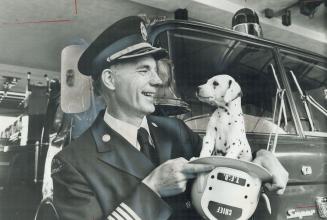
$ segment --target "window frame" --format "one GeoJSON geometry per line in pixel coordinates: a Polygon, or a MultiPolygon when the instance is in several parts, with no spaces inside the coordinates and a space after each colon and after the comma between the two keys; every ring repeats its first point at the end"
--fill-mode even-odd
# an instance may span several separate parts
{"type": "Polygon", "coordinates": [[[319,132],[305,131],[301,123],[297,106],[294,100],[294,98],[289,81],[286,74],[285,67],[282,62],[282,54],[293,56],[297,56],[310,60],[314,60],[321,63],[326,63],[327,65],[327,59],[323,59],[323,58],[308,54],[289,50],[286,50],[282,48],[276,48],[276,49],[278,53],[278,57],[280,64],[281,68],[282,66],[281,72],[282,70],[285,80],[285,86],[288,87],[287,91],[289,95],[292,100],[298,123],[299,123],[300,132],[301,132],[303,137],[305,138],[310,137],[321,137],[326,138],[327,136],[327,132],[319,132]]]}
{"type": "MultiPolygon", "coordinates": [[[[284,51],[289,54],[299,55],[307,58],[316,60],[322,62],[327,62],[327,58],[319,54],[315,54],[309,51],[303,51],[300,49],[287,45],[270,41],[265,39],[259,38],[241,33],[236,32],[229,29],[223,28],[217,26],[205,24],[200,22],[189,21],[185,21],[167,20],[169,21],[160,22],[155,24],[150,27],[149,32],[149,38],[150,42],[154,43],[158,36],[164,32],[175,30],[195,31],[198,33],[206,34],[219,37],[226,38],[230,40],[234,40],[258,46],[272,50],[273,55],[276,62],[275,68],[277,73],[281,80],[281,86],[286,90],[285,93],[289,108],[290,108],[292,119],[294,122],[296,133],[292,134],[280,134],[280,136],[287,137],[304,139],[306,136],[302,126],[296,104],[293,97],[291,93],[291,88],[286,75],[284,67],[281,61],[281,52],[284,51]]],[[[252,135],[269,136],[269,133],[247,133],[252,135]]]]}

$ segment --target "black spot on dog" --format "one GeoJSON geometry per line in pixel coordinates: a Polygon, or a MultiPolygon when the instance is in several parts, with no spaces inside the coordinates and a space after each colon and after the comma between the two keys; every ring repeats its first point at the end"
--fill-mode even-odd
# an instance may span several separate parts
{"type": "Polygon", "coordinates": [[[235,142],[233,142],[232,145],[235,145],[235,142]]]}
{"type": "Polygon", "coordinates": [[[237,123],[239,121],[236,120],[233,122],[237,123]]]}
{"type": "Polygon", "coordinates": [[[204,143],[208,144],[210,142],[207,141],[204,143]]]}
{"type": "Polygon", "coordinates": [[[229,84],[228,87],[229,89],[232,83],[232,80],[229,80],[229,84]]]}
{"type": "Polygon", "coordinates": [[[226,155],[226,152],[222,150],[217,150],[215,153],[215,155],[219,155],[224,156],[226,155]]]}
{"type": "Polygon", "coordinates": [[[221,140],[221,137],[219,135],[219,140],[221,140]]]}
{"type": "Polygon", "coordinates": [[[224,146],[227,146],[227,142],[226,143],[225,141],[224,146]]]}
{"type": "Polygon", "coordinates": [[[239,155],[237,158],[238,159],[240,159],[239,155]]]}
{"type": "Polygon", "coordinates": [[[228,108],[229,104],[228,103],[225,104],[228,108]]]}
{"type": "Polygon", "coordinates": [[[228,124],[229,125],[231,125],[230,121],[228,124]]]}
{"type": "Polygon", "coordinates": [[[216,130],[214,131],[217,131],[217,127],[213,128],[216,130]]]}
{"type": "Polygon", "coordinates": [[[227,110],[227,115],[231,115],[230,114],[227,110]]]}
{"type": "Polygon", "coordinates": [[[219,85],[220,84],[216,81],[213,81],[213,86],[215,87],[219,85]]]}
{"type": "Polygon", "coordinates": [[[246,152],[248,153],[248,149],[246,152]]]}

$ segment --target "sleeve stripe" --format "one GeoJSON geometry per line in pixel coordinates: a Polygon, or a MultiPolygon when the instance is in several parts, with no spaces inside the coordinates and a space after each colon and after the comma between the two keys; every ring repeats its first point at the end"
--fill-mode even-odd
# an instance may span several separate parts
{"type": "Polygon", "coordinates": [[[116,218],[115,218],[110,215],[106,218],[109,220],[116,220],[116,218]]]}
{"type": "Polygon", "coordinates": [[[141,220],[141,218],[128,206],[124,203],[121,203],[120,206],[136,220],[141,220]]]}
{"type": "Polygon", "coordinates": [[[135,220],[131,217],[133,216],[130,216],[128,212],[126,212],[123,208],[119,207],[117,207],[116,210],[119,214],[123,216],[126,220],[135,220]]]}
{"type": "Polygon", "coordinates": [[[113,211],[112,214],[117,220],[126,220],[121,216],[115,211],[113,211]]]}

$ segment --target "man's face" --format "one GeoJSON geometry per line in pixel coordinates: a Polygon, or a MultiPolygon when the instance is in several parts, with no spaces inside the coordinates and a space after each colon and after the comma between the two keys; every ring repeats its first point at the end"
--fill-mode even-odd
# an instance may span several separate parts
{"type": "Polygon", "coordinates": [[[114,95],[117,104],[116,108],[123,112],[132,116],[142,117],[153,112],[155,110],[154,103],[154,96],[157,90],[157,86],[162,83],[161,79],[157,76],[157,67],[156,62],[152,56],[143,56],[145,57],[136,58],[129,62],[125,62],[121,64],[114,65],[112,69],[113,73],[114,81],[114,95]]]}

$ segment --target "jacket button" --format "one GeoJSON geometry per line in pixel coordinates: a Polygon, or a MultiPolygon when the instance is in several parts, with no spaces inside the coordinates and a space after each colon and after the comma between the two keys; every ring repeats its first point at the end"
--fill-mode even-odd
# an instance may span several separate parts
{"type": "Polygon", "coordinates": [[[111,138],[109,134],[104,134],[102,137],[102,141],[104,142],[108,142],[111,138]]]}

